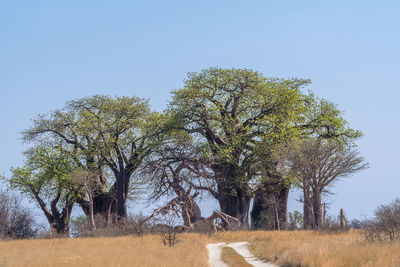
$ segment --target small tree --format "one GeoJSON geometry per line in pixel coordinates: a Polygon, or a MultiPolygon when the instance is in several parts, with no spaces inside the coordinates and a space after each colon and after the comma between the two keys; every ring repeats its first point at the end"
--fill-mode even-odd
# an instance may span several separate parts
{"type": "Polygon", "coordinates": [[[312,227],[317,228],[321,227],[323,222],[322,193],[328,193],[331,185],[342,178],[362,170],[368,168],[368,164],[364,162],[364,159],[360,156],[358,152],[348,147],[344,147],[344,145],[338,141],[333,139],[328,140],[326,139],[317,138],[304,141],[293,147],[290,151],[288,158],[289,164],[292,174],[298,178],[297,185],[303,190],[304,196],[304,203],[308,208],[308,212],[312,213],[312,222],[309,221],[308,214],[304,214],[306,223],[313,223],[312,227]]]}
{"type": "Polygon", "coordinates": [[[302,228],[303,228],[303,216],[299,211],[295,211],[293,212],[289,212],[289,216],[288,229],[291,230],[298,230],[302,228]]]}
{"type": "Polygon", "coordinates": [[[97,181],[98,174],[92,171],[93,172],[83,169],[80,168],[75,170],[71,173],[71,180],[77,184],[81,184],[83,188],[87,199],[88,207],[88,217],[89,229],[91,230],[95,230],[96,228],[95,220],[94,215],[94,196],[98,186],[97,181]]]}
{"type": "Polygon", "coordinates": [[[66,155],[61,153],[59,149],[51,147],[37,147],[26,151],[27,161],[23,167],[11,168],[12,176],[8,181],[11,187],[27,195],[37,203],[45,215],[49,223],[53,237],[65,236],[69,236],[69,221],[71,212],[75,201],[77,197],[81,192],[81,186],[74,183],[70,178],[70,174],[74,167],[73,161],[66,155]]]}

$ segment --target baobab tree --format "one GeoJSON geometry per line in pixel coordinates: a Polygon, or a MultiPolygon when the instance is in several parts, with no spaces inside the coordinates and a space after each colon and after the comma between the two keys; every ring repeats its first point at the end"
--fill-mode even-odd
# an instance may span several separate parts
{"type": "MultiPolygon", "coordinates": [[[[115,211],[120,219],[127,217],[127,208],[126,203],[133,174],[143,160],[151,151],[151,131],[157,128],[158,114],[151,111],[147,101],[137,97],[111,97],[98,95],[91,97],[87,97],[68,102],[63,109],[54,111],[46,115],[39,115],[33,122],[33,126],[24,132],[24,141],[35,141],[42,139],[46,139],[63,144],[65,151],[70,153],[81,168],[98,173],[103,192],[94,196],[94,213],[101,213],[105,217],[110,217],[110,211],[115,211]],[[114,182],[110,185],[108,180],[104,175],[104,168],[108,168],[114,176],[114,182]]],[[[81,199],[83,210],[87,211],[87,203],[81,199]]]]}
{"type": "MultiPolygon", "coordinates": [[[[351,128],[348,123],[342,116],[342,112],[337,108],[335,104],[323,99],[317,99],[312,95],[303,98],[303,103],[307,106],[303,110],[304,114],[299,114],[301,119],[293,122],[294,126],[286,129],[287,136],[279,141],[269,140],[263,145],[264,155],[258,165],[260,172],[261,180],[254,197],[254,205],[251,215],[253,228],[266,228],[263,224],[274,225],[274,230],[286,229],[288,225],[288,202],[289,190],[295,181],[292,177],[287,175],[284,165],[291,148],[291,144],[309,138],[319,138],[335,140],[341,143],[354,144],[355,140],[361,137],[362,133],[351,128]],[[272,223],[266,222],[266,217],[273,221],[272,223]],[[262,216],[264,222],[258,221],[262,216]]],[[[305,193],[304,204],[304,218],[305,222],[312,221],[307,214],[311,214],[313,209],[307,193],[310,190],[307,186],[303,188],[305,193]]]]}
{"type": "Polygon", "coordinates": [[[36,202],[48,220],[53,237],[69,236],[69,222],[72,209],[75,202],[81,191],[81,186],[74,183],[71,179],[70,174],[76,167],[72,159],[57,148],[49,147],[36,147],[29,150],[25,153],[27,157],[26,163],[23,167],[11,168],[12,176],[8,180],[11,187],[30,197],[35,202],[36,202]]]}
{"type": "Polygon", "coordinates": [[[312,229],[321,227],[323,222],[322,199],[322,194],[330,191],[329,187],[334,183],[343,178],[362,170],[368,168],[368,165],[356,150],[352,149],[352,147],[333,139],[313,138],[301,142],[292,146],[288,155],[288,164],[291,174],[298,178],[297,184],[303,191],[305,209],[308,213],[303,215],[307,218],[307,223],[312,223],[312,229]],[[309,220],[311,214],[312,222],[309,220]]]}
{"type": "MultiPolygon", "coordinates": [[[[255,185],[262,183],[263,177],[266,172],[260,171],[259,163],[271,157],[273,148],[277,145],[286,143],[293,139],[317,133],[322,136],[355,135],[360,133],[348,128],[346,123],[340,116],[340,112],[334,108],[325,108],[324,101],[318,101],[311,95],[302,93],[301,88],[309,84],[310,80],[268,78],[258,72],[245,69],[230,69],[210,68],[196,73],[189,73],[183,88],[173,92],[173,99],[170,104],[169,111],[173,120],[171,125],[197,138],[210,162],[217,186],[215,197],[220,205],[221,211],[239,219],[243,227],[248,227],[248,220],[250,201],[256,190],[255,185]]],[[[282,209],[282,214],[286,214],[288,187],[274,187],[284,190],[275,197],[281,197],[282,209]]],[[[284,179],[278,179],[277,184],[284,185],[284,179]]],[[[274,170],[267,171],[275,175],[274,170]]]]}
{"type": "Polygon", "coordinates": [[[223,212],[239,219],[243,227],[248,228],[249,205],[254,192],[251,181],[258,178],[253,166],[265,155],[261,144],[278,142],[290,135],[288,128],[292,126],[294,121],[300,120],[300,116],[304,113],[305,106],[303,100],[305,96],[300,91],[301,87],[308,84],[309,80],[266,78],[260,73],[244,69],[227,69],[211,68],[197,73],[190,73],[182,89],[175,91],[170,107],[175,123],[176,128],[199,138],[198,142],[206,150],[209,161],[214,163],[210,167],[214,173],[215,180],[217,187],[215,197],[218,201],[223,212]]]}
{"type": "Polygon", "coordinates": [[[212,177],[212,172],[207,168],[210,164],[203,156],[200,148],[196,146],[191,137],[186,134],[182,135],[170,132],[168,136],[161,142],[157,146],[153,147],[153,152],[145,161],[142,168],[141,175],[147,176],[150,181],[152,190],[151,200],[157,200],[167,197],[174,197],[165,206],[155,211],[157,213],[163,211],[172,210],[180,216],[183,220],[184,226],[188,229],[193,229],[194,224],[202,219],[200,209],[196,202],[195,198],[205,193],[216,194],[215,189],[215,183],[212,177]]]}

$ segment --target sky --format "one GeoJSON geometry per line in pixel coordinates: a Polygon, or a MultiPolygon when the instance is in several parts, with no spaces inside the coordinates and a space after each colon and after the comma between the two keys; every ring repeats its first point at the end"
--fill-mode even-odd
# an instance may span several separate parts
{"type": "MultiPolygon", "coordinates": [[[[214,66],[226,68],[248,68],[262,72],[265,76],[288,78],[295,77],[311,79],[313,84],[308,87],[316,96],[325,98],[337,104],[352,127],[361,130],[365,135],[357,142],[361,154],[370,164],[370,168],[336,183],[332,190],[336,193],[326,198],[331,214],[337,214],[342,207],[349,218],[361,218],[372,215],[375,208],[400,196],[400,171],[397,167],[400,148],[399,134],[400,96],[398,82],[400,70],[400,1],[273,1],[269,0],[257,1],[149,1],[89,1],[40,1],[0,0],[0,174],[8,176],[10,167],[23,165],[22,152],[29,146],[21,141],[21,131],[28,128],[36,115],[60,108],[69,100],[97,94],[116,96],[139,96],[149,99],[154,110],[163,111],[171,97],[170,92],[182,87],[187,73],[214,66]]],[[[200,203],[204,214],[209,214],[218,204],[210,200],[200,203]]],[[[292,191],[289,202],[290,210],[302,210],[296,199],[299,193],[292,191]]],[[[141,208],[133,204],[130,211],[135,212],[141,208]]]]}

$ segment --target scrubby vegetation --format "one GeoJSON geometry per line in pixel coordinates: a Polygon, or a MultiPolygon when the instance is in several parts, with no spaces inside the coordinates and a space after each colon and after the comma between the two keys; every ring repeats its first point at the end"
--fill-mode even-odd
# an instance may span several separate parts
{"type": "Polygon", "coordinates": [[[0,191],[0,240],[15,239],[31,238],[35,237],[38,231],[37,227],[35,223],[33,214],[26,208],[21,205],[18,198],[10,193],[5,191],[0,191]]]}

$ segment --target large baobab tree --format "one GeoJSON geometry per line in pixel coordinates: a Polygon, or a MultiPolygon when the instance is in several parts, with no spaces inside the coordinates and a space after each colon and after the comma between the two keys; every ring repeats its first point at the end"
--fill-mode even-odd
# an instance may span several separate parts
{"type": "Polygon", "coordinates": [[[304,101],[305,96],[299,91],[301,87],[308,84],[309,80],[293,79],[269,79],[257,72],[244,69],[227,69],[211,68],[198,73],[190,73],[183,89],[175,91],[170,107],[175,119],[175,126],[179,129],[198,137],[208,153],[209,160],[213,162],[211,168],[214,173],[217,188],[215,196],[221,206],[221,211],[239,219],[243,227],[248,227],[248,218],[250,201],[253,195],[252,181],[258,177],[253,167],[265,154],[262,144],[280,142],[296,132],[290,131],[296,120],[300,123],[306,107],[304,101]]]}
{"type": "MultiPolygon", "coordinates": [[[[183,88],[175,91],[169,110],[175,120],[171,125],[195,137],[204,149],[209,160],[213,163],[210,167],[214,173],[217,191],[214,196],[220,204],[221,211],[239,219],[243,227],[248,227],[248,220],[250,200],[254,195],[255,185],[259,184],[268,173],[277,178],[275,170],[266,171],[260,162],[269,161],[275,146],[306,135],[316,134],[325,136],[342,135],[358,135],[358,132],[347,128],[346,122],[341,118],[338,110],[334,108],[330,109],[325,108],[322,104],[327,102],[317,100],[311,95],[306,95],[301,92],[301,88],[309,84],[310,80],[266,78],[261,73],[245,69],[228,69],[210,68],[197,73],[189,73],[183,88]]],[[[282,203],[281,210],[283,220],[285,220],[288,186],[282,186],[285,182],[281,179],[274,179],[275,188],[284,190],[276,195],[282,203]]],[[[263,193],[259,189],[259,196],[269,194],[268,190],[263,193]]],[[[271,187],[265,183],[265,188],[271,187]]]]}
{"type": "MultiPolygon", "coordinates": [[[[95,214],[99,213],[108,218],[111,212],[116,212],[119,219],[127,217],[126,203],[131,183],[132,174],[151,151],[150,131],[157,127],[148,126],[150,122],[157,126],[157,114],[151,112],[147,101],[136,97],[124,97],[92,96],[68,102],[64,109],[55,111],[47,115],[40,115],[33,121],[33,126],[24,132],[24,140],[33,141],[40,139],[46,139],[64,144],[66,152],[70,153],[81,168],[98,173],[98,189],[93,198],[95,214]],[[114,181],[110,181],[105,175],[105,167],[114,175],[114,181]]],[[[88,202],[83,199],[78,200],[84,211],[88,212],[88,202]]]]}

